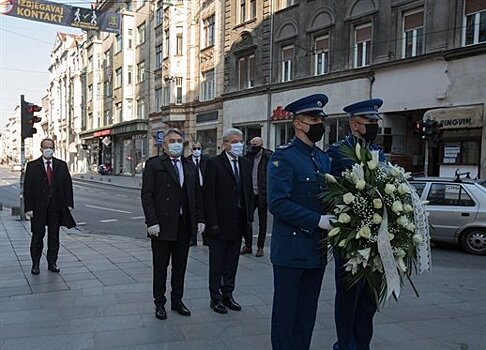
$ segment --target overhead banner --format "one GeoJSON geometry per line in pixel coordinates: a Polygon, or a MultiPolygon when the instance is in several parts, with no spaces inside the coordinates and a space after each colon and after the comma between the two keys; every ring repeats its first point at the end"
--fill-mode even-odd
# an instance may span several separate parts
{"type": "Polygon", "coordinates": [[[71,6],[53,2],[38,0],[0,0],[0,14],[1,14],[47,23],[79,28],[83,30],[90,30],[101,31],[119,34],[121,27],[121,14],[113,12],[106,12],[80,7],[71,6]]]}

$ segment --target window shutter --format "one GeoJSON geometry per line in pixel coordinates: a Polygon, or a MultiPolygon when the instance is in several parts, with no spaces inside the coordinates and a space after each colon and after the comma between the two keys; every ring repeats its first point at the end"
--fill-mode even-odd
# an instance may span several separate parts
{"type": "Polygon", "coordinates": [[[363,42],[371,40],[371,26],[367,26],[362,28],[356,29],[356,42],[363,42]]]}
{"type": "Polygon", "coordinates": [[[421,12],[420,12],[408,15],[405,15],[404,24],[404,30],[407,31],[411,30],[416,28],[423,27],[423,23],[424,15],[423,11],[421,12]]]}
{"type": "Polygon", "coordinates": [[[472,13],[481,11],[486,10],[486,0],[466,0],[465,10],[465,14],[468,15],[472,13]]]}

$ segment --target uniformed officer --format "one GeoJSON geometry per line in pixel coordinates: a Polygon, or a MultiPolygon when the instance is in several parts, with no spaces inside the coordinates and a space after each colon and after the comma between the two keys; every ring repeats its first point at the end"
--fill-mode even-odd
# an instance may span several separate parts
{"type": "Polygon", "coordinates": [[[293,114],[293,126],[296,134],[291,144],[278,148],[271,157],[268,168],[268,200],[269,210],[274,216],[271,244],[271,261],[273,265],[274,281],[274,291],[271,336],[273,350],[294,350],[309,349],[317,310],[319,296],[326,263],[326,252],[320,243],[330,226],[329,220],[334,216],[326,215],[317,196],[324,188],[319,175],[330,172],[330,158],[314,144],[321,140],[325,130],[323,120],[326,115],[322,109],[329,99],[323,94],[316,94],[297,100],[284,108],[293,114]]]}
{"type": "MultiPolygon", "coordinates": [[[[347,283],[346,273],[342,256],[335,251],[334,255],[336,268],[335,269],[336,292],[335,305],[335,319],[338,339],[333,348],[335,350],[367,350],[371,341],[373,330],[373,318],[377,308],[376,302],[371,290],[363,279],[351,287],[347,283]]],[[[382,119],[378,112],[383,103],[382,99],[370,99],[345,106],[344,110],[349,116],[350,135],[330,147],[327,152],[331,160],[331,173],[336,176],[341,176],[342,172],[354,165],[355,161],[345,156],[342,151],[343,145],[350,148],[354,151],[357,142],[371,150],[380,150],[379,160],[383,162],[386,158],[380,147],[373,143],[378,133],[378,121],[382,119]]]]}

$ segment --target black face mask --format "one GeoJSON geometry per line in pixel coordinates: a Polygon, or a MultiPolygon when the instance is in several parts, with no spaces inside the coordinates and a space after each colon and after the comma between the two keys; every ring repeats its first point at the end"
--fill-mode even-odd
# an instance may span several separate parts
{"type": "Polygon", "coordinates": [[[378,133],[378,128],[379,130],[378,124],[363,124],[365,125],[366,133],[363,135],[362,136],[364,140],[368,143],[369,143],[373,142],[376,138],[378,133]]]}
{"type": "Polygon", "coordinates": [[[259,153],[262,148],[262,146],[251,146],[251,153],[256,155],[257,154],[259,153]]]}
{"type": "Polygon", "coordinates": [[[321,140],[325,131],[325,128],[324,123],[310,124],[306,123],[302,121],[302,122],[310,127],[308,132],[305,132],[306,135],[311,142],[315,143],[321,140]]]}

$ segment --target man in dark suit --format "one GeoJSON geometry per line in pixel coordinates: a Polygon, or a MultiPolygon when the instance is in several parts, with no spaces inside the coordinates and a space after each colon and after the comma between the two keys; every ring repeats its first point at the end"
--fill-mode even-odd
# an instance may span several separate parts
{"type": "Polygon", "coordinates": [[[248,160],[242,157],[243,149],[243,135],[240,130],[232,128],[224,131],[222,139],[223,153],[208,160],[204,182],[204,200],[207,226],[206,233],[209,245],[209,287],[211,300],[210,307],[217,313],[227,313],[227,308],[237,311],[241,310],[241,306],[233,299],[233,292],[235,288],[235,279],[240,252],[241,240],[253,219],[253,196],[251,178],[251,166],[248,160]]]}
{"type": "MultiPolygon", "coordinates": [[[[263,140],[259,137],[255,137],[250,141],[251,149],[247,152],[246,157],[251,163],[252,179],[254,199],[254,209],[258,208],[259,231],[258,235],[256,257],[260,257],[264,255],[263,251],[267,230],[267,214],[268,210],[267,201],[267,171],[268,163],[273,152],[263,147],[263,140]]],[[[247,234],[245,237],[245,245],[242,247],[241,254],[252,253],[252,248],[253,230],[248,230],[247,234]]]]}
{"type": "Polygon", "coordinates": [[[323,109],[329,98],[323,94],[315,94],[300,99],[286,106],[285,110],[293,114],[293,127],[296,135],[292,143],[276,149],[270,161],[268,171],[268,198],[269,210],[274,216],[271,246],[271,261],[273,265],[274,283],[271,336],[273,350],[309,350],[318,306],[318,301],[326,264],[326,248],[322,246],[321,240],[325,237],[330,226],[331,215],[327,215],[317,195],[325,189],[319,174],[330,172],[330,161],[325,152],[315,145],[321,140],[325,130],[324,119],[326,115],[323,109]]]}
{"type": "Polygon", "coordinates": [[[76,226],[70,211],[74,208],[72,180],[66,162],[53,157],[54,149],[54,140],[47,138],[41,141],[41,157],[27,164],[24,185],[24,207],[26,215],[30,217],[32,236],[30,251],[33,265],[30,272],[35,275],[40,273],[39,266],[43,248],[43,239],[45,235],[45,226],[48,226],[48,246],[47,255],[48,269],[56,273],[61,271],[57,265],[59,246],[59,229],[61,225],[70,228],[76,226]]]}
{"type": "Polygon", "coordinates": [[[201,190],[195,165],[182,156],[184,142],[182,132],[174,128],[167,131],[164,137],[163,144],[164,154],[148,160],[144,169],[141,196],[148,235],[151,239],[151,243],[153,262],[153,295],[156,308],[155,316],[159,319],[167,319],[165,304],[167,300],[165,296],[166,288],[167,269],[170,259],[172,268],[171,283],[171,309],[184,316],[190,316],[191,312],[183,303],[184,280],[187,263],[191,233],[197,230],[204,231],[204,216],[202,207],[201,190]]]}
{"type": "MultiPolygon", "coordinates": [[[[193,162],[196,167],[198,175],[201,188],[203,187],[204,181],[204,176],[208,157],[202,154],[202,145],[198,142],[194,142],[192,146],[192,153],[186,158],[190,161],[193,162]]],[[[195,232],[191,237],[190,246],[197,246],[197,232],[195,232]]],[[[203,244],[208,245],[204,235],[203,236],[203,244]]]]}

